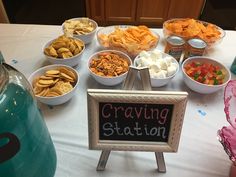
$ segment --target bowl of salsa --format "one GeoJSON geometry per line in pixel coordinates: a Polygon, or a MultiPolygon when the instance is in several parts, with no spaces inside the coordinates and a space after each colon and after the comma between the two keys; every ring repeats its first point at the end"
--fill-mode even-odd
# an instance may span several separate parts
{"type": "Polygon", "coordinates": [[[226,85],[231,78],[230,72],[229,69],[215,59],[203,56],[197,56],[195,57],[191,57],[187,59],[183,62],[182,67],[183,75],[185,84],[192,90],[199,93],[206,94],[213,93],[220,90],[221,89],[226,85]]]}

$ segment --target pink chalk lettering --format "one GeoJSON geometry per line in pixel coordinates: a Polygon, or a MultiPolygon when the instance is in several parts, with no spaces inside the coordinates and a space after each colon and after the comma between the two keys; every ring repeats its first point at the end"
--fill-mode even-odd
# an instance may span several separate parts
{"type": "Polygon", "coordinates": [[[125,118],[134,118],[132,115],[133,108],[131,107],[129,107],[125,109],[125,118]]]}
{"type": "Polygon", "coordinates": [[[141,115],[143,108],[142,107],[138,109],[135,107],[134,110],[135,110],[136,118],[139,119],[141,115]]]}
{"type": "Polygon", "coordinates": [[[150,119],[151,117],[146,114],[148,114],[147,111],[147,105],[145,105],[144,112],[144,118],[146,119],[150,119]]]}
{"type": "Polygon", "coordinates": [[[165,124],[166,121],[168,116],[169,110],[166,108],[165,108],[161,111],[160,116],[160,120],[158,122],[161,124],[165,124]]]}

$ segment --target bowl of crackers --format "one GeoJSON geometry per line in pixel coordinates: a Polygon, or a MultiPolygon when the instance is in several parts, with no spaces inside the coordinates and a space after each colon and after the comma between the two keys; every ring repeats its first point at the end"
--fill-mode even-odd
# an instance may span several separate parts
{"type": "Polygon", "coordinates": [[[129,67],[132,63],[132,61],[128,55],[120,51],[112,50],[103,50],[96,53],[95,53],[89,58],[88,63],[88,68],[92,77],[98,82],[103,85],[110,86],[118,85],[119,84],[123,82],[127,75],[129,67]]]}
{"type": "Polygon", "coordinates": [[[28,79],[33,89],[33,91],[37,99],[41,102],[48,105],[59,105],[64,103],[70,100],[74,95],[78,86],[79,80],[79,75],[77,71],[71,67],[64,65],[59,64],[55,64],[53,65],[49,65],[41,68],[32,73],[28,79]]]}
{"type": "Polygon", "coordinates": [[[79,62],[82,57],[83,53],[85,49],[85,45],[83,41],[79,39],[68,37],[67,37],[64,35],[62,35],[57,38],[50,41],[44,46],[43,51],[44,54],[49,62],[53,64],[62,64],[70,66],[73,66],[71,67],[78,65],[79,62]]]}
{"type": "Polygon", "coordinates": [[[62,27],[64,34],[68,36],[72,36],[76,38],[80,39],[86,44],[88,44],[92,42],[95,36],[98,25],[97,24],[94,20],[87,18],[84,17],[80,18],[74,18],[66,20],[62,25],[62,27]]]}
{"type": "Polygon", "coordinates": [[[102,28],[99,29],[97,33],[97,39],[100,45],[105,49],[119,50],[129,55],[131,58],[135,58],[141,51],[148,51],[154,49],[157,45],[159,41],[160,37],[159,35],[145,26],[137,26],[121,25],[119,26],[110,26],[102,28]]]}
{"type": "Polygon", "coordinates": [[[225,31],[217,25],[203,21],[193,19],[189,18],[174,18],[176,19],[171,19],[164,22],[163,25],[163,32],[165,37],[167,38],[168,36],[175,35],[181,37],[186,41],[192,38],[199,38],[203,40],[207,43],[207,47],[210,48],[215,46],[220,43],[223,39],[225,35],[225,31]]]}

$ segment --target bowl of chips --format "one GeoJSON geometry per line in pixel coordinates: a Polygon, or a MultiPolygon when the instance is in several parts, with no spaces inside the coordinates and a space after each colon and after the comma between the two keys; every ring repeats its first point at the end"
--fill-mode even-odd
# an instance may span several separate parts
{"type": "Polygon", "coordinates": [[[76,38],[80,39],[86,44],[90,43],[94,39],[98,25],[97,24],[94,20],[87,18],[83,17],[81,18],[74,18],[66,20],[62,25],[62,27],[64,34],[68,36],[72,36],[76,38]]]}
{"type": "Polygon", "coordinates": [[[50,105],[59,105],[64,103],[68,101],[75,95],[77,87],[78,87],[79,79],[79,75],[77,71],[71,67],[70,67],[66,65],[57,64],[53,64],[55,65],[50,65],[40,68],[34,72],[30,75],[29,79],[28,79],[32,87],[37,100],[45,104],[50,105]]]}
{"type": "Polygon", "coordinates": [[[182,37],[186,41],[192,38],[199,38],[203,40],[207,43],[207,47],[210,48],[215,46],[220,43],[223,39],[225,35],[225,31],[221,28],[213,24],[206,22],[189,18],[175,18],[177,19],[172,19],[168,20],[163,23],[163,31],[164,35],[167,39],[168,36],[174,35],[182,37]]]}
{"type": "Polygon", "coordinates": [[[192,90],[199,93],[206,94],[210,94],[220,90],[228,83],[231,78],[231,75],[229,69],[225,66],[216,60],[215,59],[203,56],[196,56],[194,57],[190,57],[183,62],[182,67],[183,76],[185,84],[192,90]]]}
{"type": "Polygon", "coordinates": [[[44,54],[49,62],[53,64],[62,64],[70,66],[76,66],[79,62],[81,58],[85,48],[84,42],[82,40],[64,36],[66,35],[62,35],[57,38],[50,41],[44,46],[43,51],[44,54]]]}
{"type": "Polygon", "coordinates": [[[96,53],[95,53],[89,58],[88,63],[88,68],[92,77],[98,82],[103,85],[110,86],[118,85],[119,84],[123,82],[128,72],[129,67],[132,63],[130,57],[126,54],[120,51],[112,50],[103,50],[96,53]]]}
{"type": "Polygon", "coordinates": [[[119,26],[110,26],[102,28],[97,31],[97,39],[99,43],[103,48],[108,49],[118,50],[123,52],[127,54],[131,57],[133,58],[137,56],[140,52],[144,50],[146,51],[154,49],[157,45],[159,41],[160,38],[158,34],[150,30],[148,27],[144,26],[130,26],[123,25],[119,26]]]}

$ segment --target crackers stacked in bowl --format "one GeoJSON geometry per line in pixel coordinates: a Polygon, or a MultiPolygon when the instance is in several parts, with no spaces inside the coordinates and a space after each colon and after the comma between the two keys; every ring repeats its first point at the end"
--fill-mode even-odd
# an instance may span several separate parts
{"type": "Polygon", "coordinates": [[[64,67],[60,67],[56,69],[51,69],[44,72],[44,74],[34,79],[32,84],[33,86],[33,90],[36,96],[49,97],[54,97],[62,95],[67,93],[71,91],[73,88],[77,79],[75,74],[70,70],[64,67]]]}
{"type": "Polygon", "coordinates": [[[77,71],[71,67],[69,66],[58,64],[53,64],[55,65],[50,65],[40,68],[31,74],[28,80],[33,88],[34,93],[38,101],[48,105],[59,105],[64,103],[68,101],[75,95],[77,87],[78,87],[79,83],[79,75],[77,71]]]}

